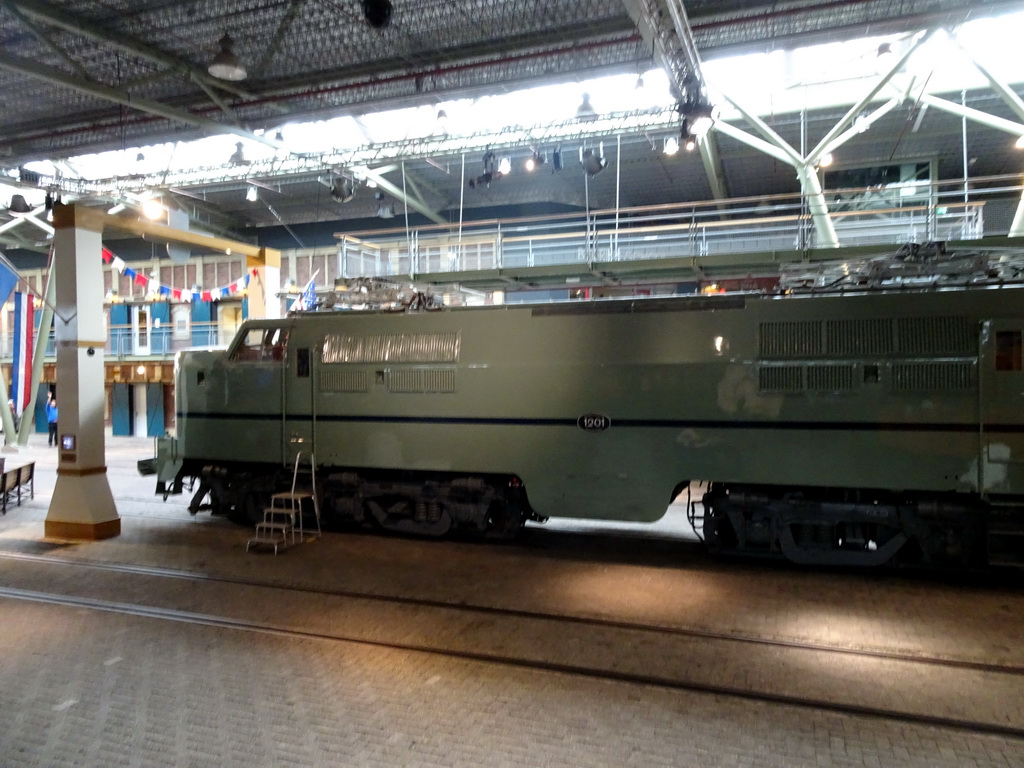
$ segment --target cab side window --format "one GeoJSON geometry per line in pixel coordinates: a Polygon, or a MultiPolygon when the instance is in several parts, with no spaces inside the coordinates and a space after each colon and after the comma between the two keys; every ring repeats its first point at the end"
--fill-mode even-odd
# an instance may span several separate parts
{"type": "Polygon", "coordinates": [[[271,362],[284,360],[288,335],[286,330],[282,328],[254,328],[249,330],[237,344],[231,354],[231,360],[239,362],[271,362]]]}
{"type": "Polygon", "coordinates": [[[1024,336],[1021,331],[997,331],[995,335],[995,366],[997,371],[1024,371],[1024,356],[1022,356],[1022,336],[1024,336]]]}

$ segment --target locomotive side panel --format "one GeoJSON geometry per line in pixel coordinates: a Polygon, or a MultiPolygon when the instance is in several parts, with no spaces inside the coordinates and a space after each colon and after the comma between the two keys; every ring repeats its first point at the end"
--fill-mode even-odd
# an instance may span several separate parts
{"type": "Polygon", "coordinates": [[[228,466],[221,504],[236,507],[246,493],[265,492],[299,448],[313,447],[337,513],[359,520],[369,514],[386,527],[437,534],[458,523],[480,531],[515,528],[503,518],[503,503],[542,516],[651,521],[663,515],[672,491],[688,479],[710,480],[711,543],[727,551],[781,553],[799,562],[883,562],[912,539],[927,557],[956,558],[976,549],[986,492],[1006,499],[1024,495],[1019,291],[960,290],[803,297],[726,297],[463,309],[424,313],[321,313],[246,324],[242,331],[288,332],[281,356],[248,360],[216,352],[185,355],[181,372],[181,443],[188,457],[228,466]],[[1008,331],[1017,334],[1017,352],[1006,352],[1008,331]]]}

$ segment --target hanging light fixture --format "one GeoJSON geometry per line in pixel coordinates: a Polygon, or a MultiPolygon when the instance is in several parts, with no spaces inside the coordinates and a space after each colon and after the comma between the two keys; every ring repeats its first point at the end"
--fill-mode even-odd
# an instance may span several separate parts
{"type": "Polygon", "coordinates": [[[240,141],[235,144],[236,149],[229,159],[229,163],[233,165],[242,165],[249,164],[249,162],[244,155],[244,144],[240,141]]]}
{"type": "Polygon", "coordinates": [[[384,219],[394,218],[394,208],[392,203],[386,199],[384,193],[378,192],[374,195],[378,201],[378,208],[377,217],[384,219]]]}
{"type": "Polygon", "coordinates": [[[510,173],[511,169],[511,163],[510,158],[506,157],[502,157],[498,164],[498,173],[502,175],[506,175],[510,173]]]}
{"type": "Polygon", "coordinates": [[[233,40],[226,32],[219,41],[220,49],[208,66],[208,71],[210,75],[222,80],[236,82],[246,79],[247,71],[233,50],[233,40]]]}
{"type": "Polygon", "coordinates": [[[582,122],[592,122],[598,118],[598,114],[591,104],[589,93],[583,93],[581,103],[577,109],[576,114],[576,119],[582,122]]]}
{"type": "Polygon", "coordinates": [[[664,142],[664,153],[670,156],[675,155],[679,149],[679,140],[673,136],[668,136],[664,142]]]}
{"type": "Polygon", "coordinates": [[[257,188],[253,185],[248,185],[246,192],[246,200],[250,202],[256,202],[258,199],[258,192],[257,188]]]}
{"type": "Polygon", "coordinates": [[[539,166],[546,164],[546,158],[544,154],[539,152],[533,152],[531,156],[525,162],[525,169],[528,171],[532,171],[539,166]]]}
{"type": "Polygon", "coordinates": [[[25,214],[31,212],[31,208],[28,204],[24,196],[19,194],[12,195],[9,207],[9,213],[16,214],[25,214]]]}

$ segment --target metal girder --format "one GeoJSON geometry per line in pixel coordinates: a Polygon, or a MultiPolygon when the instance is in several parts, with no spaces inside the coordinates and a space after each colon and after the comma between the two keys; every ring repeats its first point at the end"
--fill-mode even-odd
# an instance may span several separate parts
{"type": "Polygon", "coordinates": [[[876,109],[861,120],[857,121],[844,132],[834,137],[830,143],[824,146],[821,155],[833,151],[838,148],[857,135],[864,132],[875,122],[903,102],[902,96],[892,99],[876,109]]]}
{"type": "Polygon", "coordinates": [[[276,29],[263,54],[253,69],[254,74],[261,74],[279,50],[282,41],[294,22],[303,6],[308,0],[291,0],[289,7],[276,29]]]}
{"type": "Polygon", "coordinates": [[[809,164],[816,164],[838,136],[849,127],[867,106],[875,99],[878,94],[903,67],[916,50],[934,34],[935,30],[929,30],[917,40],[875,85],[856,103],[851,107],[840,121],[821,139],[816,147],[810,151],[805,159],[809,164]]]}
{"type": "Polygon", "coordinates": [[[363,179],[371,179],[382,189],[386,191],[400,202],[417,211],[432,221],[439,224],[448,224],[447,220],[440,216],[423,201],[416,197],[408,194],[400,188],[385,178],[377,170],[364,166],[348,168],[353,174],[363,179]]]}
{"type": "Polygon", "coordinates": [[[60,46],[55,43],[31,20],[14,4],[10,2],[2,2],[3,7],[34,35],[42,43],[85,79],[92,79],[90,73],[77,61],[65,52],[60,46]]]}
{"type": "Polygon", "coordinates": [[[1013,89],[994,75],[979,59],[976,55],[966,49],[954,36],[954,41],[969,58],[977,69],[989,82],[992,87],[1023,123],[1024,121],[1024,102],[1013,89]]]}
{"type": "Polygon", "coordinates": [[[825,200],[815,164],[802,156],[762,120],[727,96],[735,108],[769,140],[761,140],[721,121],[716,125],[716,129],[793,166],[801,185],[801,189],[807,200],[819,247],[830,248],[839,247],[838,237],[825,200]]]}
{"type": "Polygon", "coordinates": [[[169,67],[174,70],[187,72],[197,82],[201,81],[237,96],[247,98],[251,96],[248,92],[232,83],[215,78],[191,63],[174,55],[145,44],[133,38],[103,28],[80,16],[75,15],[64,8],[59,9],[37,0],[0,0],[0,5],[9,8],[13,8],[23,14],[77,35],[89,38],[98,42],[109,44],[145,59],[169,67]]]}
{"type": "Polygon", "coordinates": [[[713,133],[708,133],[697,143],[707,175],[713,198],[717,200],[723,200],[729,197],[728,189],[713,133]]]}
{"type": "MultiPolygon", "coordinates": [[[[678,101],[685,99],[688,79],[702,94],[706,88],[698,53],[689,22],[681,0],[626,0],[626,7],[636,22],[643,38],[652,42],[656,59],[669,75],[671,90],[678,101]],[[667,7],[670,25],[662,11],[661,2],[667,7]]],[[[713,196],[717,199],[727,198],[726,186],[720,161],[710,136],[705,136],[699,142],[700,154],[713,196]]]]}
{"type": "MultiPolygon", "coordinates": [[[[741,115],[748,122],[766,138],[763,144],[756,144],[750,141],[749,134],[744,134],[744,138],[738,138],[745,143],[769,154],[796,168],[804,162],[803,157],[757,115],[744,107],[725,93],[725,97],[741,115]],[[770,152],[764,145],[771,147],[770,152]]],[[[721,124],[715,128],[722,131],[721,124]]]]}
{"type": "MultiPolygon", "coordinates": [[[[118,192],[175,186],[203,185],[207,187],[220,183],[239,183],[251,177],[272,177],[283,178],[316,175],[334,167],[349,169],[402,159],[413,159],[484,151],[520,148],[524,145],[555,144],[614,137],[620,134],[638,134],[644,131],[672,130],[677,126],[675,109],[655,109],[603,115],[593,122],[584,124],[575,119],[541,125],[508,127],[464,136],[440,135],[387,142],[368,142],[363,146],[320,154],[293,154],[284,158],[257,160],[246,166],[226,165],[175,171],[163,171],[145,176],[117,177],[88,181],[65,178],[63,189],[74,187],[80,194],[118,192]]],[[[377,174],[389,172],[375,166],[377,174]]],[[[45,177],[40,183],[49,183],[45,177]]]]}
{"type": "Polygon", "coordinates": [[[653,46],[656,61],[667,71],[674,97],[681,101],[685,95],[684,81],[692,77],[700,86],[704,83],[696,48],[685,12],[679,0],[625,0],[625,6],[645,41],[653,46]],[[668,13],[664,12],[663,3],[668,6],[668,13]]]}
{"type": "Polygon", "coordinates": [[[1024,136],[1024,123],[1020,123],[1000,117],[935,96],[922,92],[918,100],[922,103],[943,111],[959,116],[986,126],[1018,136],[1024,136]]]}
{"type": "Polygon", "coordinates": [[[0,52],[0,67],[96,97],[171,120],[191,125],[216,133],[229,133],[276,148],[280,148],[280,143],[266,136],[262,136],[240,127],[219,122],[151,100],[139,97],[105,85],[85,80],[23,58],[0,52]]]}

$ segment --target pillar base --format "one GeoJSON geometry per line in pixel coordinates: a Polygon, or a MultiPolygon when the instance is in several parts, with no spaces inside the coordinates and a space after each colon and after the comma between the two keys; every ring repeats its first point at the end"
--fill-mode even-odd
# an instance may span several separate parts
{"type": "Polygon", "coordinates": [[[72,469],[58,468],[57,479],[45,523],[45,534],[57,538],[92,540],[109,538],[120,534],[120,520],[109,485],[105,466],[88,469],[72,469]]]}
{"type": "Polygon", "coordinates": [[[44,530],[46,538],[81,540],[100,540],[119,536],[121,532],[121,522],[119,518],[100,523],[77,523],[46,520],[44,530]]]}

